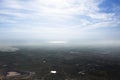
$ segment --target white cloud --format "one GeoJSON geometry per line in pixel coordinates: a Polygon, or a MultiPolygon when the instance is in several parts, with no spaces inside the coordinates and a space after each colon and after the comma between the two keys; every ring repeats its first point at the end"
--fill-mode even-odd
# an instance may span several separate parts
{"type": "Polygon", "coordinates": [[[110,27],[108,28],[113,27],[118,27],[119,24],[120,26],[120,22],[116,21],[111,21],[113,20],[109,21],[102,21],[92,24],[85,26],[83,26],[85,27],[81,29],[85,30],[94,29],[102,28],[105,28],[110,27]]]}
{"type": "MultiPolygon", "coordinates": [[[[46,19],[50,21],[54,21],[54,24],[57,21],[63,21],[61,22],[72,20],[72,19],[75,20],[75,19],[80,21],[81,22],[77,25],[84,27],[85,26],[92,28],[92,27],[95,28],[95,25],[99,26],[97,27],[96,28],[100,28],[101,26],[101,24],[103,24],[102,27],[107,27],[112,26],[111,24],[112,24],[114,20],[114,24],[115,22],[116,26],[119,24],[117,24],[119,20],[116,16],[115,18],[115,13],[110,13],[100,12],[101,8],[100,10],[99,4],[101,4],[103,0],[32,0],[28,1],[12,0],[13,1],[8,0],[4,0],[3,5],[4,8],[8,8],[9,9],[2,10],[1,9],[0,14],[4,14],[14,16],[17,18],[17,21],[27,19],[25,20],[32,21],[36,21],[36,19],[39,23],[39,20],[44,19],[46,19]],[[26,13],[21,11],[24,10],[31,11],[30,13],[26,13]],[[83,18],[79,17],[80,16],[86,16],[92,20],[89,20],[85,17],[83,18]],[[17,9],[17,11],[15,10],[13,11],[12,9],[17,9]],[[77,17],[75,17],[77,15],[79,16],[77,17]],[[105,26],[104,25],[105,23],[105,26]]],[[[13,22],[16,20],[11,19],[11,21],[8,19],[6,19],[6,21],[7,22],[13,22]],[[10,21],[7,21],[8,20],[10,21]]],[[[3,19],[1,22],[4,22],[5,20],[4,20],[5,18],[1,18],[3,19]]],[[[67,23],[64,25],[68,25],[67,23]]],[[[75,22],[74,20],[73,23],[75,22]]],[[[47,21],[46,23],[48,24],[47,21]]],[[[54,25],[53,23],[52,25],[54,25]]]]}
{"type": "Polygon", "coordinates": [[[5,44],[0,46],[0,51],[3,52],[14,52],[20,49],[13,47],[9,46],[5,46],[5,44]]]}
{"type": "Polygon", "coordinates": [[[11,20],[6,17],[0,16],[0,23],[16,23],[16,21],[15,20],[11,20]]]}
{"type": "Polygon", "coordinates": [[[104,20],[111,20],[115,14],[113,13],[100,13],[97,12],[92,14],[88,14],[91,18],[95,19],[104,20]]]}
{"type": "Polygon", "coordinates": [[[81,0],[83,1],[79,0],[32,0],[28,2],[24,2],[16,0],[12,0],[12,1],[5,0],[4,3],[5,6],[4,7],[15,9],[22,9],[35,11],[37,15],[38,14],[43,15],[43,14],[48,16],[57,15],[59,17],[61,15],[66,15],[64,16],[72,15],[70,16],[78,14],[83,15],[87,15],[88,13],[92,13],[97,11],[99,10],[98,5],[101,1],[91,0],[87,1],[89,0],[81,0]]]}
{"type": "Polygon", "coordinates": [[[3,0],[2,5],[3,3],[4,8],[8,8],[17,9],[22,9],[23,7],[23,6],[19,4],[18,0],[3,0]]]}
{"type": "Polygon", "coordinates": [[[27,6],[28,8],[37,12],[41,14],[44,14],[49,16],[50,15],[58,15],[59,18],[59,15],[64,15],[68,16],[66,15],[72,15],[70,16],[78,14],[81,15],[87,15],[88,13],[92,13],[97,11],[99,10],[98,6],[100,2],[101,1],[97,2],[94,0],[88,0],[90,1],[86,0],[81,0],[83,1],[77,0],[37,0],[30,2],[27,6]]]}

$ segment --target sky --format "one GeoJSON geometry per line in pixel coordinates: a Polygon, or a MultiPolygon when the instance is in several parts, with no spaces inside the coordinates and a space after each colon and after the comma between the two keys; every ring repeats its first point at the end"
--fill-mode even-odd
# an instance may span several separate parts
{"type": "Polygon", "coordinates": [[[26,45],[31,44],[35,45],[46,44],[109,44],[120,45],[120,0],[0,0],[0,45],[26,45]]]}

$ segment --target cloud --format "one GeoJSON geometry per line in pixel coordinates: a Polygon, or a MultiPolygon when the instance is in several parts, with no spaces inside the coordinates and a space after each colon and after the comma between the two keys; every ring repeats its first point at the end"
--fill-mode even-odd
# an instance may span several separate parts
{"type": "Polygon", "coordinates": [[[4,46],[0,46],[0,51],[3,52],[14,52],[19,50],[19,49],[14,47],[8,46],[2,45],[4,46]]]}
{"type": "Polygon", "coordinates": [[[113,27],[118,27],[120,24],[120,22],[116,21],[118,22],[112,21],[100,21],[102,22],[95,23],[88,26],[86,26],[82,29],[84,30],[88,30],[93,29],[91,30],[102,28],[106,28],[110,27],[108,28],[113,27]]]}
{"type": "MultiPolygon", "coordinates": [[[[117,27],[120,24],[117,24],[119,20],[115,15],[116,12],[114,11],[110,13],[102,12],[101,13],[101,9],[99,5],[102,4],[102,3],[104,0],[70,0],[29,0],[25,1],[17,0],[7,1],[9,0],[5,0],[0,4],[2,4],[0,14],[8,15],[10,16],[8,18],[6,17],[1,17],[2,20],[0,22],[2,23],[6,22],[7,24],[8,22],[11,23],[18,22],[18,24],[23,22],[22,21],[38,23],[43,23],[44,20],[46,24],[51,23],[49,22],[54,23],[51,25],[53,25],[58,22],[59,24],[62,23],[66,22],[65,25],[69,25],[67,24],[71,23],[70,20],[75,20],[72,23],[75,25],[77,20],[79,26],[86,27],[86,26],[91,28],[92,30],[92,25],[95,29],[94,25],[100,26],[98,27],[95,28],[101,28],[99,27],[102,26],[97,24],[102,24],[104,22],[108,22],[105,24],[109,25],[107,27],[110,27],[113,22],[113,20],[117,27]],[[42,22],[40,22],[41,20],[42,18],[42,22]],[[9,18],[10,17],[11,15],[11,18],[9,18]],[[83,25],[80,24],[82,23],[83,25]],[[76,17],[77,16],[79,17],[76,17]]],[[[117,7],[113,9],[116,10],[118,10],[118,7],[117,7]]],[[[29,23],[32,25],[35,25],[31,23],[29,23]]],[[[22,27],[24,24],[22,25],[21,23],[22,27]]],[[[104,26],[105,28],[106,26],[106,25],[104,26]]]]}
{"type": "MultiPolygon", "coordinates": [[[[2,25],[0,25],[0,32],[1,40],[7,39],[6,40],[12,39],[12,40],[16,39],[17,40],[22,39],[26,39],[30,40],[33,39],[56,40],[62,40],[81,39],[88,39],[89,42],[89,40],[88,36],[91,38],[101,38],[104,34],[105,33],[99,32],[94,31],[101,28],[105,29],[103,28],[119,27],[120,24],[119,19],[120,21],[119,10],[120,5],[117,5],[113,7],[109,7],[111,10],[111,12],[108,12],[108,8],[105,7],[106,11],[103,11],[100,5],[104,3],[105,0],[11,0],[2,0],[2,1],[0,4],[0,23],[2,23],[2,25]]],[[[112,33],[106,33],[110,35],[112,33]]],[[[110,5],[105,5],[108,6],[110,5]]]]}

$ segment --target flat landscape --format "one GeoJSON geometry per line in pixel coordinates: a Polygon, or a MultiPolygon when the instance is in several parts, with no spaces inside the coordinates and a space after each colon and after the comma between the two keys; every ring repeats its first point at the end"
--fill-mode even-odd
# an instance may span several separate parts
{"type": "Polygon", "coordinates": [[[15,71],[30,72],[34,72],[35,74],[33,79],[32,80],[73,80],[120,80],[120,49],[117,47],[38,47],[40,46],[34,47],[23,46],[25,47],[18,46],[19,50],[14,52],[0,52],[0,68],[9,71],[15,71]],[[56,73],[51,73],[51,71],[56,71],[56,73]]]}

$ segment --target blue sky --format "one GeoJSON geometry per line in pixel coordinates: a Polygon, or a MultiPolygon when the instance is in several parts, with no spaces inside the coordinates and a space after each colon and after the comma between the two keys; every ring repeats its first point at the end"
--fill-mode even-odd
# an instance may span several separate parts
{"type": "Polygon", "coordinates": [[[116,45],[120,44],[120,4],[120,0],[0,0],[0,44],[4,45],[7,44],[39,44],[43,43],[47,44],[52,43],[63,43],[88,44],[92,44],[96,43],[101,44],[116,44],[116,45]]]}

